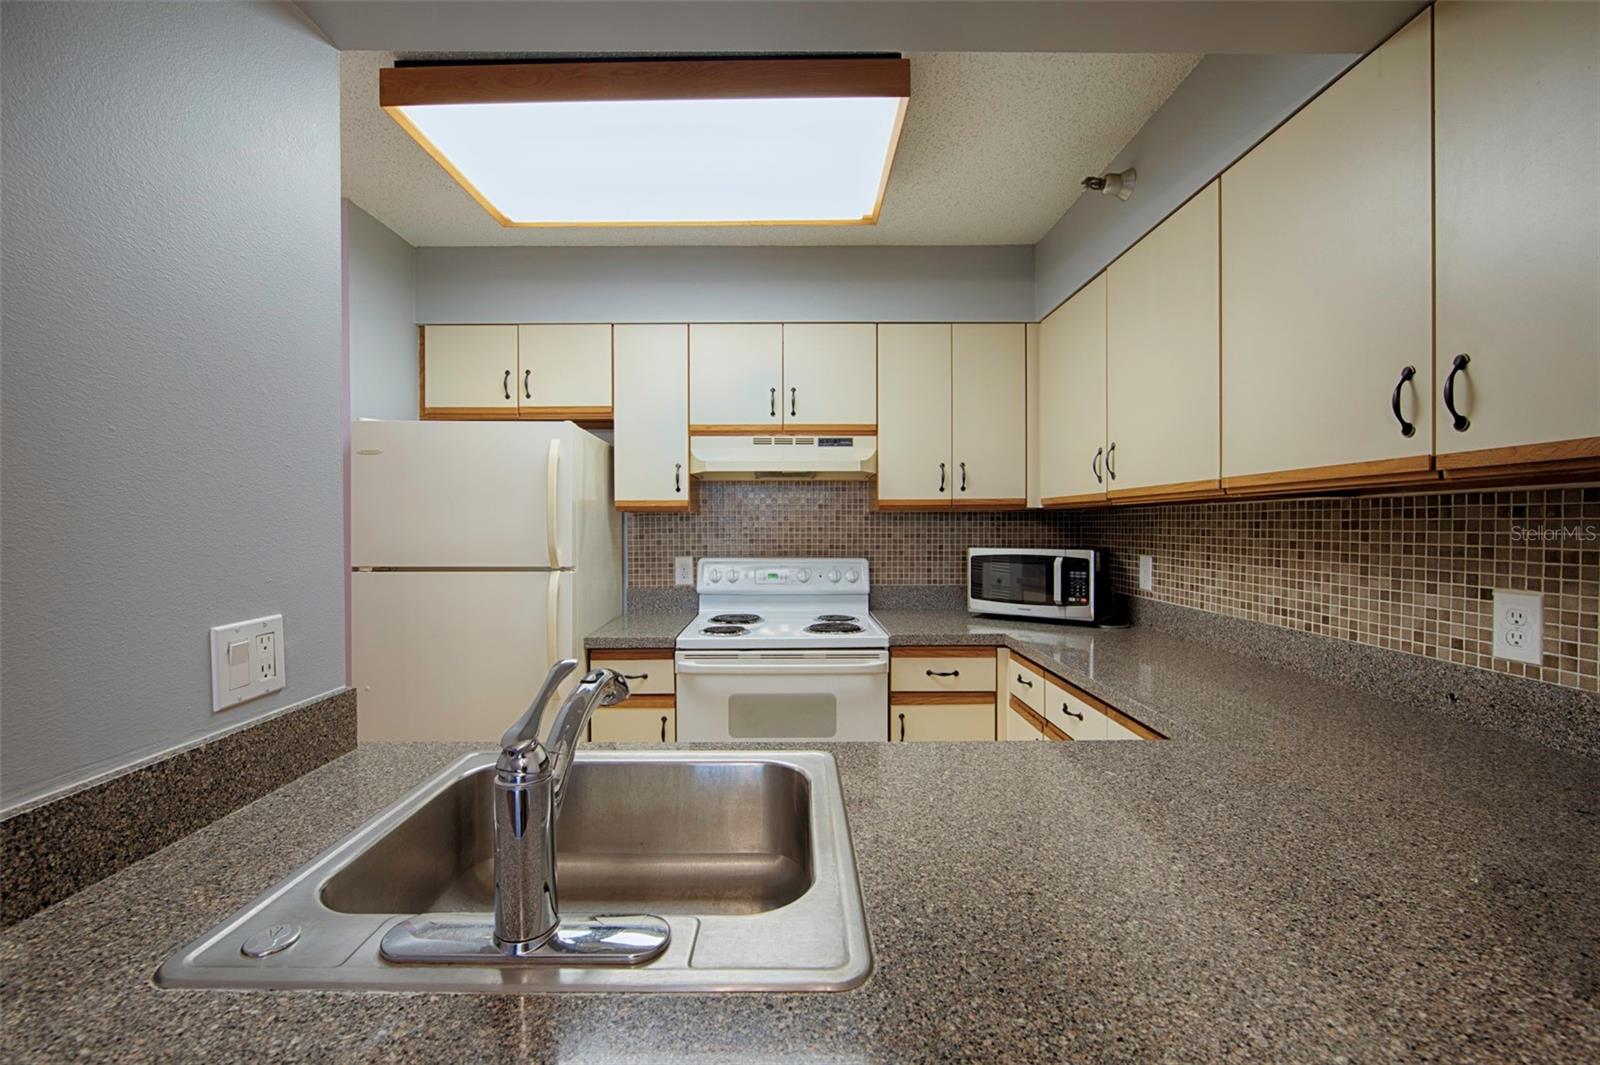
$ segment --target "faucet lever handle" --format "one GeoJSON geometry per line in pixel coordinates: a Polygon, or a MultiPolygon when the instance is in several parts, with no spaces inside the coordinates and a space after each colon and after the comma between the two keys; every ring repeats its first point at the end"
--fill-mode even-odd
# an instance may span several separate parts
{"type": "Polygon", "coordinates": [[[508,752],[524,751],[537,743],[545,712],[553,696],[560,685],[579,665],[576,659],[569,658],[555,661],[538,692],[524,713],[501,738],[502,750],[508,752]]]}

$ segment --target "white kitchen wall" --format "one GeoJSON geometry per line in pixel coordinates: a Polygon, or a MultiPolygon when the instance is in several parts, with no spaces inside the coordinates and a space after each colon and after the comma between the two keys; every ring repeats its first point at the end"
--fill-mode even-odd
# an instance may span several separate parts
{"type": "Polygon", "coordinates": [[[418,349],[415,308],[417,249],[352,203],[345,201],[345,259],[351,416],[396,419],[416,418],[418,411],[418,349]]]}
{"type": "Polygon", "coordinates": [[[338,54],[291,4],[7,3],[0,7],[4,245],[0,253],[0,470],[3,531],[0,667],[0,804],[10,806],[344,686],[345,681],[341,441],[347,419],[341,354],[338,54]],[[211,714],[207,628],[272,612],[285,614],[287,687],[277,695],[222,714],[211,714]]]}
{"type": "Polygon", "coordinates": [[[1044,317],[1361,57],[1354,54],[1299,54],[1295,55],[1211,55],[1202,60],[1106,170],[1137,169],[1136,193],[1126,202],[1098,193],[1084,193],[1035,247],[1035,298],[1030,319],[1044,317]]]}
{"type": "Polygon", "coordinates": [[[956,247],[424,247],[417,250],[417,320],[425,323],[625,321],[1013,321],[1033,318],[1033,248],[1021,245],[956,247]]]}

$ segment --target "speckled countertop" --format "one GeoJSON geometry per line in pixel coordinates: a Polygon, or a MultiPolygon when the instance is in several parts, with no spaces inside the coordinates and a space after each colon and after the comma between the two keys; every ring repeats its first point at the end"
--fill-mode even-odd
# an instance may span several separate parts
{"type": "MultiPolygon", "coordinates": [[[[485,997],[346,993],[161,991],[149,979],[160,960],[468,749],[444,744],[367,745],[0,935],[5,1056],[12,1059],[535,1060],[660,1062],[1175,1061],[1581,1061],[1600,1057],[1600,765],[1143,629],[1093,631],[997,626],[1072,679],[1145,716],[1175,739],[1150,743],[839,744],[838,755],[876,958],[873,978],[855,992],[799,995],[485,997]]],[[[903,640],[997,639],[979,620],[879,614],[903,640]]]]}

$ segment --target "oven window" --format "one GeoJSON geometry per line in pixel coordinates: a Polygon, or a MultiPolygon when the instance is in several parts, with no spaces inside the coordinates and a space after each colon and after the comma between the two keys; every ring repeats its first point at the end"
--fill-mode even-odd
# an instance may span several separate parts
{"type": "Polygon", "coordinates": [[[1055,561],[1054,557],[1037,557],[1017,555],[997,555],[993,556],[974,556],[971,560],[970,594],[972,598],[997,602],[1023,604],[1050,604],[1054,602],[1051,586],[1055,561]]]}
{"type": "Polygon", "coordinates": [[[824,692],[729,695],[728,701],[728,732],[732,739],[824,739],[838,735],[838,708],[836,695],[824,692]]]}

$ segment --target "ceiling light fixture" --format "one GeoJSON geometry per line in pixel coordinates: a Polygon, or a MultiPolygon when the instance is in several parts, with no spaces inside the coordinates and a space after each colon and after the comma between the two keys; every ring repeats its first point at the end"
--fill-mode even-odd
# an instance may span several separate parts
{"type": "Polygon", "coordinates": [[[877,221],[909,97],[909,61],[904,58],[844,58],[648,60],[430,65],[385,68],[380,71],[379,104],[502,226],[871,225],[877,221]]]}
{"type": "Polygon", "coordinates": [[[1081,184],[1083,188],[1114,196],[1121,201],[1126,201],[1133,195],[1137,178],[1137,171],[1133,167],[1119,173],[1114,172],[1084,178],[1081,184]]]}

